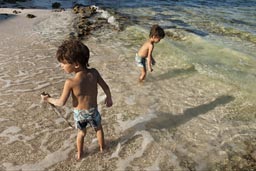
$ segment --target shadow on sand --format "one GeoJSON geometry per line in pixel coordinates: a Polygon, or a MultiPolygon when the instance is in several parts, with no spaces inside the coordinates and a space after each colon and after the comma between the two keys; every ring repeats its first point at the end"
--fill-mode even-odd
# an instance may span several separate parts
{"type": "Polygon", "coordinates": [[[220,96],[213,101],[206,104],[203,104],[199,106],[185,110],[182,114],[177,115],[173,115],[169,113],[159,112],[158,117],[155,119],[153,119],[146,124],[148,130],[149,129],[153,129],[151,128],[158,129],[163,129],[163,128],[167,129],[171,128],[175,128],[189,121],[193,118],[206,113],[212,110],[218,106],[227,104],[235,99],[233,96],[220,96]]]}
{"type": "Polygon", "coordinates": [[[15,17],[17,16],[13,14],[1,13],[0,14],[0,23],[7,20],[8,19],[10,19],[15,17]]]}
{"type": "Polygon", "coordinates": [[[159,81],[168,79],[180,76],[192,74],[196,72],[197,71],[193,65],[187,68],[173,69],[169,70],[166,72],[157,76],[154,78],[149,79],[148,81],[152,81],[151,82],[155,81],[159,81]]]}
{"type": "Polygon", "coordinates": [[[193,118],[203,114],[205,114],[210,111],[219,106],[228,104],[229,103],[235,99],[233,96],[225,95],[226,96],[221,96],[215,99],[215,100],[199,106],[185,110],[182,114],[176,115],[172,115],[171,113],[157,112],[158,113],[157,117],[152,119],[148,121],[138,123],[135,125],[124,131],[121,136],[117,139],[113,141],[109,141],[108,144],[108,148],[115,148],[118,143],[122,143],[125,142],[133,137],[137,131],[147,130],[149,131],[152,129],[167,129],[176,128],[183,124],[184,124],[189,121],[193,118]]]}

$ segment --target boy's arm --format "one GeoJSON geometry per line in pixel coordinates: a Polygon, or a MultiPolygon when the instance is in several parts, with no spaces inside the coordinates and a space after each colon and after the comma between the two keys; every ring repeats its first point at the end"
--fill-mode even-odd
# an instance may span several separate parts
{"type": "Polygon", "coordinates": [[[65,84],[64,85],[63,91],[60,97],[61,98],[56,99],[58,98],[54,98],[48,96],[50,95],[41,95],[42,100],[43,100],[56,106],[64,106],[70,94],[71,90],[71,80],[66,80],[65,84]]]}
{"type": "Polygon", "coordinates": [[[149,71],[152,72],[153,71],[152,66],[152,57],[153,59],[152,54],[154,48],[153,44],[150,44],[148,50],[148,58],[147,56],[148,61],[147,59],[149,71]]]}
{"type": "Polygon", "coordinates": [[[106,82],[105,82],[101,76],[98,72],[97,70],[97,76],[98,74],[97,81],[98,83],[101,87],[106,95],[106,98],[105,103],[107,107],[111,107],[113,104],[111,94],[110,89],[106,82]]]}

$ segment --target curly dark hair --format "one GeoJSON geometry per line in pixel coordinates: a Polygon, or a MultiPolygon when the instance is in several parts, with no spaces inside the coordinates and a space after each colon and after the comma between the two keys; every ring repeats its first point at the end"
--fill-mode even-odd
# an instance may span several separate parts
{"type": "Polygon", "coordinates": [[[88,61],[89,61],[90,53],[88,47],[81,42],[81,41],[73,39],[69,39],[71,40],[65,40],[58,48],[56,55],[56,57],[59,62],[63,62],[65,60],[69,63],[71,64],[78,63],[83,67],[86,68],[89,66],[88,61]]]}
{"type": "Polygon", "coordinates": [[[163,29],[158,25],[153,25],[151,28],[149,36],[150,38],[154,36],[159,38],[162,39],[165,37],[165,33],[163,29]]]}

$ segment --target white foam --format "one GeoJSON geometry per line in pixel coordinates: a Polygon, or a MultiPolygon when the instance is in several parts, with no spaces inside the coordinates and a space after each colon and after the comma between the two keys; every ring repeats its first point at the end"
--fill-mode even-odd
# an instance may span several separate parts
{"type": "Polygon", "coordinates": [[[110,159],[113,158],[119,158],[119,153],[121,149],[121,143],[118,143],[117,147],[114,153],[113,152],[110,158],[110,159]]]}
{"type": "Polygon", "coordinates": [[[120,117],[122,116],[118,115],[117,114],[118,120],[116,121],[120,124],[119,125],[122,129],[124,131],[130,128],[136,126],[134,125],[139,125],[139,123],[141,123],[139,127],[143,129],[144,129],[144,124],[145,126],[146,122],[151,120],[152,119],[157,117],[156,114],[154,114],[153,110],[149,110],[149,112],[147,114],[141,115],[135,119],[133,120],[122,121],[120,117]]]}
{"type": "Polygon", "coordinates": [[[15,126],[10,126],[12,127],[9,127],[0,134],[4,134],[2,135],[14,134],[19,132],[22,130],[20,128],[15,126]]]}
{"type": "Polygon", "coordinates": [[[75,135],[71,135],[69,139],[66,139],[63,143],[62,147],[56,151],[52,153],[47,154],[45,158],[42,160],[34,164],[15,165],[12,163],[3,163],[3,165],[6,169],[8,171],[24,170],[28,171],[33,170],[44,170],[59,162],[63,161],[67,159],[69,154],[73,149],[74,151],[73,141],[75,137],[75,135]]]}
{"type": "MultiPolygon", "coordinates": [[[[0,122],[7,121],[10,119],[0,118],[0,122]]],[[[1,107],[1,103],[0,105],[1,107]]]]}
{"type": "Polygon", "coordinates": [[[96,12],[97,11],[99,13],[101,13],[101,17],[107,19],[108,23],[116,27],[117,28],[119,28],[119,24],[116,20],[114,16],[113,16],[107,11],[97,8],[96,12]]]}
{"type": "Polygon", "coordinates": [[[8,138],[8,141],[2,144],[10,144],[16,141],[25,141],[30,140],[34,138],[34,134],[33,136],[26,136],[22,134],[19,134],[19,132],[23,131],[18,127],[14,126],[10,126],[12,127],[9,127],[5,130],[2,132],[1,131],[0,137],[3,137],[8,138]]]}
{"type": "Polygon", "coordinates": [[[150,167],[145,168],[146,171],[160,171],[161,170],[159,166],[159,162],[161,158],[158,157],[150,167]]]}
{"type": "MultiPolygon", "coordinates": [[[[141,130],[143,131],[139,131],[135,133],[133,137],[137,135],[141,135],[143,137],[143,141],[141,145],[141,148],[137,150],[136,151],[133,155],[128,156],[127,158],[123,159],[119,157],[118,156],[117,166],[117,170],[125,170],[126,166],[127,167],[131,165],[129,164],[137,158],[141,157],[147,148],[148,145],[153,141],[155,140],[153,138],[148,131],[141,130]]],[[[117,156],[117,153],[116,155],[117,149],[116,152],[111,155],[113,156],[117,156]]],[[[122,150],[117,150],[120,151],[122,150]]]]}
{"type": "Polygon", "coordinates": [[[135,95],[130,95],[132,96],[125,97],[125,100],[126,104],[131,105],[135,105],[136,103],[135,99],[135,95]]]}

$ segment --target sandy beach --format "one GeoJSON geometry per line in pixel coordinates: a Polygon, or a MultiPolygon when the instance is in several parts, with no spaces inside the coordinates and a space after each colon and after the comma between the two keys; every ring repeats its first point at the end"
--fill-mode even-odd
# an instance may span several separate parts
{"type": "MultiPolygon", "coordinates": [[[[104,99],[104,94],[101,89],[98,96],[99,110],[102,114],[102,124],[104,129],[107,148],[103,154],[99,153],[95,132],[89,128],[85,141],[85,147],[86,154],[80,162],[75,161],[76,151],[75,139],[76,135],[76,130],[69,127],[62,115],[73,125],[73,118],[70,98],[67,105],[56,110],[47,105],[40,103],[40,93],[45,91],[56,97],[60,95],[64,81],[68,76],[60,68],[55,56],[57,46],[74,31],[73,25],[74,16],[70,10],[60,12],[44,9],[34,9],[0,8],[0,63],[1,67],[0,82],[1,87],[0,108],[0,143],[0,170],[12,171],[16,170],[33,171],[50,170],[54,171],[83,170],[145,170],[149,171],[164,170],[188,171],[192,170],[201,171],[210,170],[225,171],[252,170],[256,169],[256,126],[255,122],[256,110],[254,101],[243,94],[237,86],[213,79],[199,73],[192,64],[178,64],[182,62],[171,58],[165,58],[163,50],[156,52],[157,64],[154,68],[154,72],[150,73],[145,84],[137,84],[138,71],[134,63],[134,51],[140,46],[131,46],[133,37],[124,44],[118,44],[122,37],[121,33],[132,34],[132,26],[125,29],[120,32],[116,30],[109,34],[109,39],[93,35],[83,41],[91,51],[90,66],[98,69],[111,88],[114,104],[112,108],[106,108],[103,103],[104,99]],[[27,18],[27,14],[34,14],[36,18],[27,18]],[[120,46],[130,47],[125,51],[120,46]],[[14,15],[13,10],[21,12],[14,15]]],[[[175,47],[163,41],[156,48],[169,46],[174,49],[170,56],[175,56],[175,47]]],[[[194,37],[187,33],[187,38],[194,37]]]]}

